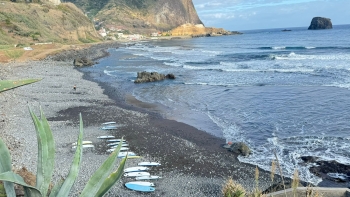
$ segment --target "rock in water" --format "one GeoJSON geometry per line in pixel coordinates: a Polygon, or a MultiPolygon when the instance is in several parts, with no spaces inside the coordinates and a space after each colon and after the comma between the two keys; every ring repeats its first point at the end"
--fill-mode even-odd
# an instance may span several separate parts
{"type": "Polygon", "coordinates": [[[158,81],[166,79],[175,79],[175,76],[173,74],[163,75],[165,74],[160,74],[156,72],[148,72],[144,71],[142,72],[138,72],[137,74],[137,78],[134,82],[134,83],[138,83],[151,82],[158,81]]]}
{"type": "Polygon", "coordinates": [[[251,151],[247,144],[246,144],[242,142],[237,142],[239,143],[233,143],[229,149],[231,151],[235,153],[240,154],[244,156],[249,156],[247,155],[251,154],[251,151]]]}
{"type": "Polygon", "coordinates": [[[308,30],[312,30],[327,29],[332,29],[332,24],[331,19],[322,17],[314,17],[311,22],[310,26],[309,26],[308,30]]]}
{"type": "Polygon", "coordinates": [[[95,62],[94,62],[89,59],[85,57],[81,58],[78,58],[74,59],[73,65],[76,67],[91,66],[95,64],[95,62]]]}

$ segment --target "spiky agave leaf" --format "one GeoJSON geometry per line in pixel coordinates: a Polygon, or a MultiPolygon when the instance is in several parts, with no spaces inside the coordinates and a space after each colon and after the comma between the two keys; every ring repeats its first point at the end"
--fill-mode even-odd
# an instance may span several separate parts
{"type": "Polygon", "coordinates": [[[21,185],[22,185],[25,191],[26,196],[31,197],[42,197],[41,192],[36,188],[29,185],[25,183],[22,177],[18,175],[11,171],[9,171],[0,174],[0,180],[15,183],[21,185]]]}
{"type": "Polygon", "coordinates": [[[29,110],[31,115],[35,126],[37,136],[38,150],[38,158],[37,169],[36,182],[36,186],[44,196],[46,196],[49,186],[53,172],[54,165],[55,147],[52,132],[49,126],[48,122],[43,113],[42,109],[40,107],[41,119],[36,116],[30,108],[29,110]]]}
{"type": "Polygon", "coordinates": [[[21,86],[33,83],[42,80],[40,79],[25,79],[21,80],[1,80],[0,83],[0,92],[1,92],[11,89],[21,86]]]}
{"type": "Polygon", "coordinates": [[[120,179],[123,174],[123,172],[127,158],[126,156],[125,159],[124,157],[119,165],[118,169],[107,177],[96,194],[95,196],[98,197],[102,197],[116,182],[120,179]]]}
{"type": "MultiPolygon", "coordinates": [[[[0,139],[0,173],[2,173],[7,172],[12,170],[11,159],[10,153],[9,153],[8,149],[1,138],[0,139]]],[[[4,186],[7,196],[15,196],[14,184],[11,182],[4,181],[4,186]]]]}
{"type": "Polygon", "coordinates": [[[118,155],[122,146],[121,142],[116,149],[110,155],[100,167],[99,169],[95,171],[95,172],[89,180],[82,192],[80,196],[85,197],[96,196],[96,195],[98,191],[101,187],[104,182],[110,174],[112,172],[113,166],[114,166],[118,155]]]}
{"type": "Polygon", "coordinates": [[[77,146],[75,154],[71,168],[67,178],[66,179],[60,189],[57,194],[57,196],[62,197],[68,196],[71,189],[75,181],[77,176],[78,176],[80,164],[82,159],[82,155],[83,149],[82,149],[83,129],[83,122],[81,114],[80,115],[80,131],[77,143],[77,146]]]}

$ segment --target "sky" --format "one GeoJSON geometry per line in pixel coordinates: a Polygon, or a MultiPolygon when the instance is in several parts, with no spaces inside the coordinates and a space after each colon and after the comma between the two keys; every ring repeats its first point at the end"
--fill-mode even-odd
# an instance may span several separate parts
{"type": "Polygon", "coordinates": [[[215,27],[233,31],[259,29],[279,28],[298,27],[308,27],[313,17],[319,16],[329,18],[332,20],[333,25],[350,24],[350,0],[192,0],[200,18],[206,27],[215,27]]]}

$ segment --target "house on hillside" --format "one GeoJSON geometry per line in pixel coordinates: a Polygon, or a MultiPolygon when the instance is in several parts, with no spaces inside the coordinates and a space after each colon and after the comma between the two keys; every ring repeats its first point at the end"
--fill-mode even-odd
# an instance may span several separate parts
{"type": "Polygon", "coordinates": [[[106,32],[105,28],[102,27],[98,32],[98,34],[102,36],[102,37],[106,37],[107,36],[107,32],[106,32]]]}

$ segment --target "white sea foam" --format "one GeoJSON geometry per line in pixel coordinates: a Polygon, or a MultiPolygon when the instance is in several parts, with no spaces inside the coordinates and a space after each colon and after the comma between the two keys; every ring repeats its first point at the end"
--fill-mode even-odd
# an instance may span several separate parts
{"type": "Polygon", "coordinates": [[[115,71],[111,71],[106,70],[102,71],[105,72],[103,73],[109,76],[115,76],[113,73],[117,72],[115,71]]]}
{"type": "Polygon", "coordinates": [[[340,54],[334,55],[336,54],[328,55],[302,55],[291,52],[290,54],[286,55],[273,55],[271,59],[282,60],[350,60],[350,55],[348,54],[340,54]]]}
{"type": "Polygon", "coordinates": [[[275,46],[270,48],[273,48],[271,49],[278,50],[282,50],[287,48],[284,46],[275,46]]]}

